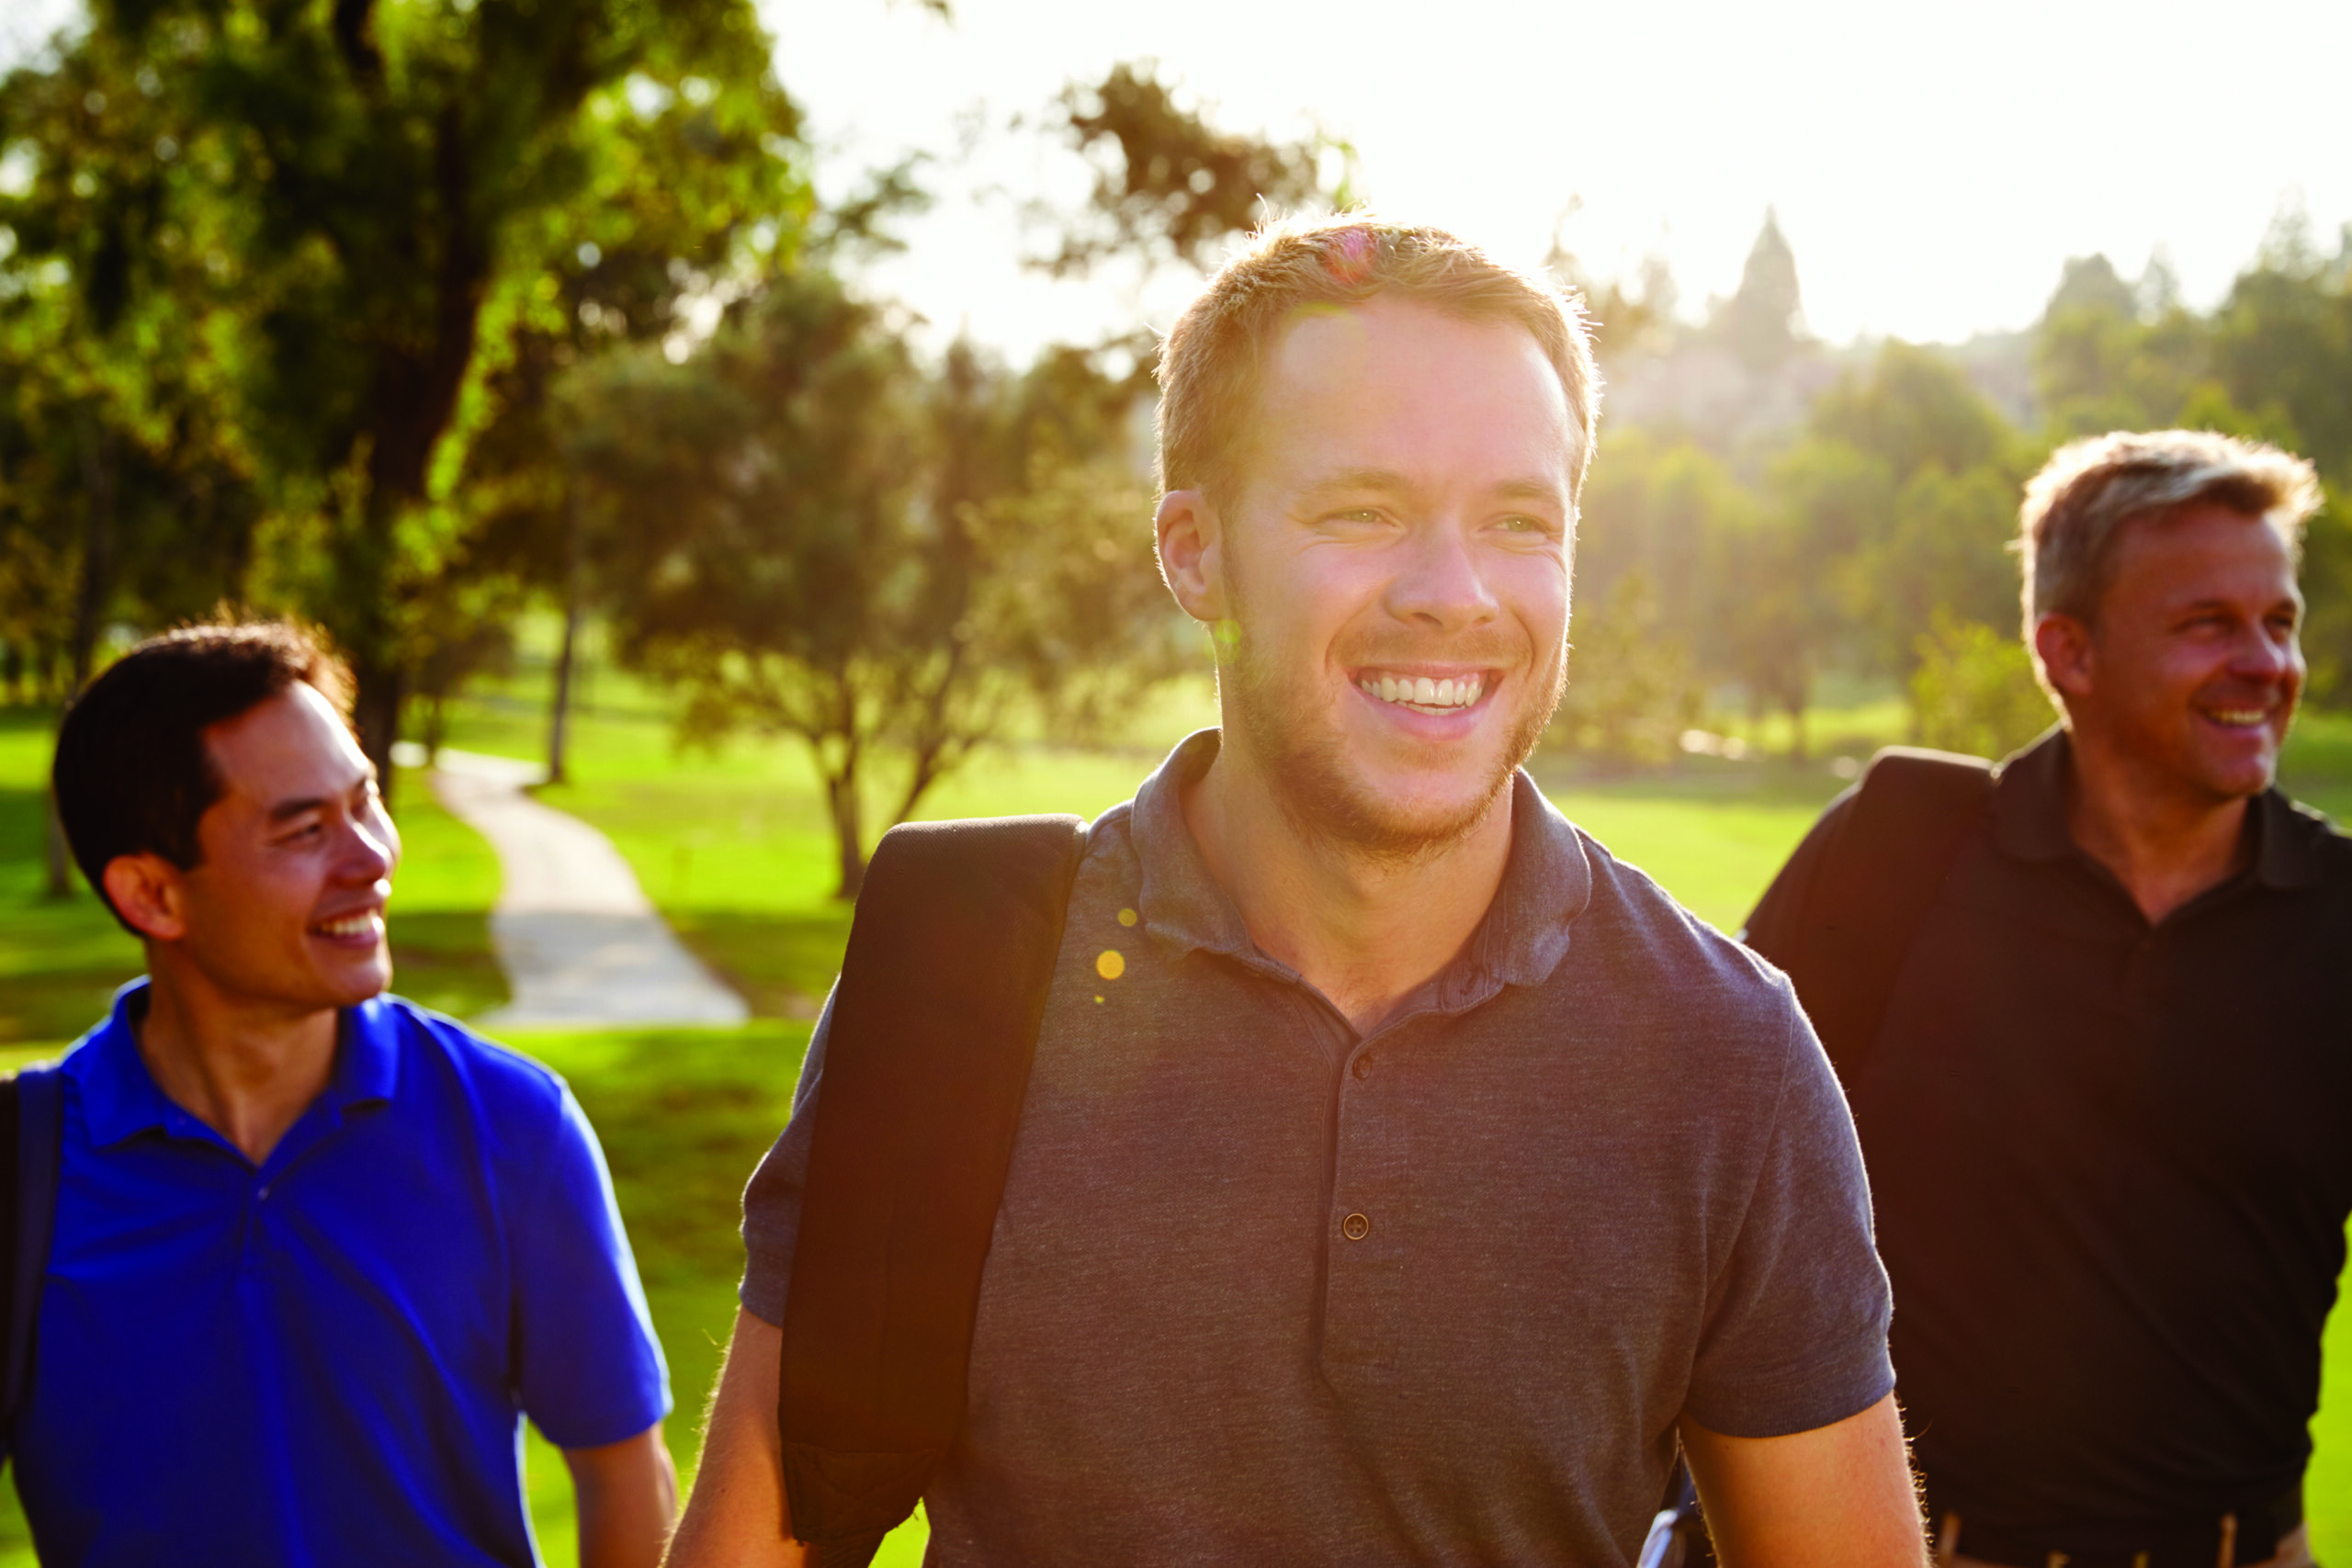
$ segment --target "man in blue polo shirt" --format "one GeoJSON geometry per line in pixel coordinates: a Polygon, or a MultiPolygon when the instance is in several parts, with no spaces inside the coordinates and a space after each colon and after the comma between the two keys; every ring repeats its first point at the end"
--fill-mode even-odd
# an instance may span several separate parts
{"type": "Polygon", "coordinates": [[[596,1140],[564,1084],[548,1070],[384,992],[391,974],[382,917],[400,844],[344,715],[347,680],[341,665],[294,627],[244,625],[186,629],[143,643],[99,677],[66,716],[53,781],[75,858],[113,911],[144,943],[149,974],[66,1058],[59,1191],[28,1390],[13,1434],[19,1492],[45,1563],[532,1563],[537,1560],[519,1477],[520,1419],[526,1414],[564,1453],[577,1485],[583,1564],[656,1563],[674,1510],[675,1481],[660,1427],[669,1406],[665,1371],[596,1140]]]}

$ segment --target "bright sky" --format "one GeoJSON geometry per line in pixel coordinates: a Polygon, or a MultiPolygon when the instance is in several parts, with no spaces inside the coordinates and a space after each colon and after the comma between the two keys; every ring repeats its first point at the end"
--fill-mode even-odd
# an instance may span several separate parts
{"type": "MultiPolygon", "coordinates": [[[[1069,79],[1099,79],[1115,61],[1150,56],[1227,125],[1296,136],[1318,123],[1360,149],[1362,191],[1391,217],[1440,222],[1522,263],[1542,255],[1560,211],[1581,197],[1563,237],[1594,273],[1627,272],[1647,250],[1668,256],[1688,313],[1731,288],[1769,204],[1795,250],[1810,325],[1833,341],[1870,333],[1942,342],[2035,319],[2068,256],[2103,250],[2129,277],[2163,246],[2193,304],[2211,304],[2252,255],[2280,200],[2301,194],[2324,242],[2352,215],[2352,145],[2341,114],[2352,51],[2352,6],[2340,0],[2252,0],[2224,7],[2167,0],[1981,0],[1965,7],[1851,0],[1656,0],[1313,4],[1306,0],[956,0],[952,25],[903,0],[763,0],[784,81],[808,108],[825,152],[825,186],[912,147],[948,152],[967,123],[989,123],[977,175],[937,174],[950,198],[903,230],[913,247],[876,278],[949,333],[958,324],[1012,351],[1132,325],[1139,304],[1131,290],[1053,285],[1020,269],[1017,197],[1083,195],[1082,169],[1001,129],[1012,115],[1038,112],[1069,79]]],[[[1163,327],[1187,291],[1171,278],[1139,303],[1163,327]]]]}
{"type": "MultiPolygon", "coordinates": [[[[1775,207],[1797,257],[1810,325],[1832,341],[1869,333],[1944,342],[2033,320],[2068,256],[2103,249],[2129,276],[2161,245],[2195,304],[2211,303],[2250,256],[2280,201],[2301,194],[2324,241],[2352,216],[2352,146],[2341,117],[2352,50],[2352,6],[2340,1],[1984,0],[1965,7],[1858,1],[1433,0],[1335,5],[1287,0],[955,0],[952,24],[909,0],[763,0],[784,82],[808,109],[829,192],[912,149],[950,156],[980,126],[971,163],[932,171],[944,200],[902,230],[912,248],[874,276],[946,334],[960,326],[1019,357],[1055,338],[1084,342],[1145,319],[1164,327],[1192,286],[1172,276],[1138,294],[1131,280],[1056,285],[1019,265],[1048,242],[1017,220],[1024,199],[1080,200],[1088,177],[1075,158],[1007,128],[1014,115],[1038,117],[1066,81],[1099,78],[1117,61],[1150,57],[1226,125],[1298,137],[1318,125],[1359,148],[1362,191],[1391,216],[1443,223],[1521,263],[1542,255],[1559,213],[1581,198],[1562,236],[1595,273],[1627,271],[1652,249],[1670,259],[1688,312],[1732,288],[1767,205],[1775,207]]],[[[77,8],[71,0],[7,0],[0,55],[12,58],[77,8]]]]}

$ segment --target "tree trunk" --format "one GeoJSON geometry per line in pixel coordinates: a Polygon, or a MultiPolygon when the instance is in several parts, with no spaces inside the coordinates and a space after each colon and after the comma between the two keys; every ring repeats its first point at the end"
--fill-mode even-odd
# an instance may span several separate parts
{"type": "Polygon", "coordinates": [[[380,791],[389,804],[392,792],[393,773],[392,752],[400,738],[400,722],[407,673],[389,660],[353,659],[352,664],[356,690],[352,718],[362,750],[378,769],[380,791]]]}
{"type": "Polygon", "coordinates": [[[382,481],[371,478],[361,518],[339,530],[333,549],[333,597],[337,611],[329,622],[354,676],[353,727],[362,750],[377,769],[380,789],[389,805],[396,778],[391,755],[398,739],[409,674],[401,667],[394,581],[395,528],[402,502],[382,481]]]}
{"type": "Polygon", "coordinates": [[[565,504],[566,553],[565,616],[553,690],[548,751],[548,782],[560,784],[567,782],[567,736],[578,629],[582,612],[582,556],[577,499],[568,494],[565,504]]]}
{"type": "Polygon", "coordinates": [[[953,760],[947,757],[945,742],[940,741],[918,747],[913,754],[910,783],[890,822],[892,827],[907,821],[928,789],[954,765],[953,760]]]}
{"type": "Polygon", "coordinates": [[[839,879],[835,898],[853,902],[861,891],[866,861],[862,847],[862,816],[856,771],[854,760],[840,770],[827,773],[826,780],[829,810],[836,841],[839,879]]]}
{"type": "Polygon", "coordinates": [[[1790,760],[1792,763],[1801,764],[1806,761],[1808,750],[1805,726],[1806,693],[1792,693],[1784,699],[1784,707],[1792,721],[1790,760]]]}
{"type": "MultiPolygon", "coordinates": [[[[68,705],[78,696],[93,676],[96,648],[111,592],[116,478],[113,433],[87,409],[77,412],[76,431],[85,491],[85,530],[72,643],[68,705]]],[[[52,791],[48,802],[45,844],[46,895],[53,899],[70,897],[73,891],[73,861],[52,791]]]]}

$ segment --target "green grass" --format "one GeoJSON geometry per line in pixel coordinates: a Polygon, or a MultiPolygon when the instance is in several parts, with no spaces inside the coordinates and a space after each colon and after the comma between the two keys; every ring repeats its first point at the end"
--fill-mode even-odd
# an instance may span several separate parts
{"type": "Polygon", "coordinates": [[[63,900],[48,897],[43,853],[51,719],[44,711],[0,710],[0,1043],[71,1040],[103,1017],[115,988],[141,971],[141,951],[74,874],[74,893],[63,900]]]}

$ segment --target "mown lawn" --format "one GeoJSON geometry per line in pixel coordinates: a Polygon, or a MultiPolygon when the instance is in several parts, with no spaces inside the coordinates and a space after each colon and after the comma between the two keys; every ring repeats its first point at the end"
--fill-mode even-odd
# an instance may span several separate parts
{"type": "MultiPolygon", "coordinates": [[[[745,1029],[514,1033],[510,1043],[563,1072],[601,1131],[667,1352],[679,1409],[670,1434],[683,1469],[692,1466],[698,1418],[734,1314],[737,1200],[741,1183],[782,1122],[812,1012],[836,970],[849,914],[831,899],[831,850],[813,777],[797,746],[751,741],[680,757],[654,708],[617,705],[580,722],[571,784],[541,793],[607,830],[686,941],[747,994],[760,1017],[745,1029]]],[[[1839,782],[1825,767],[1736,766],[1701,760],[1669,775],[1603,782],[1547,762],[1538,772],[1562,809],[1708,919],[1731,930],[1839,782]]],[[[0,1064],[53,1052],[96,1017],[112,987],[137,971],[137,953],[86,894],[59,904],[40,897],[40,780],[48,751],[45,716],[0,713],[0,1064]]],[[[400,990],[465,1017],[505,998],[488,949],[485,914],[497,890],[496,864],[480,840],[433,805],[420,777],[397,781],[396,814],[406,845],[391,919],[400,990]]],[[[1154,716],[1159,730],[1114,753],[1056,751],[1038,745],[983,757],[929,797],[920,815],[935,818],[1050,809],[1093,814],[1128,795],[1166,743],[1203,715],[1191,699],[1154,716]]],[[[2309,1503],[2322,1556],[2352,1553],[2352,1318],[2341,1314],[2332,1325],[2309,1503]]],[[[2289,756],[2289,787],[2341,816],[2352,814],[2352,718],[2307,718],[2289,756]]],[[[519,756],[537,755],[543,724],[534,702],[472,704],[456,713],[449,743],[519,756]]],[[[533,1435],[527,1449],[533,1512],[550,1563],[574,1560],[569,1482],[558,1457],[533,1435]]],[[[1810,737],[1820,758],[1894,738],[1884,705],[1815,720],[1810,737]]],[[[0,1568],[30,1561],[11,1494],[0,1506],[0,1568]]],[[[885,1562],[919,1562],[920,1523],[892,1538],[885,1562]]],[[[878,814],[890,781],[874,789],[878,814]]]]}

